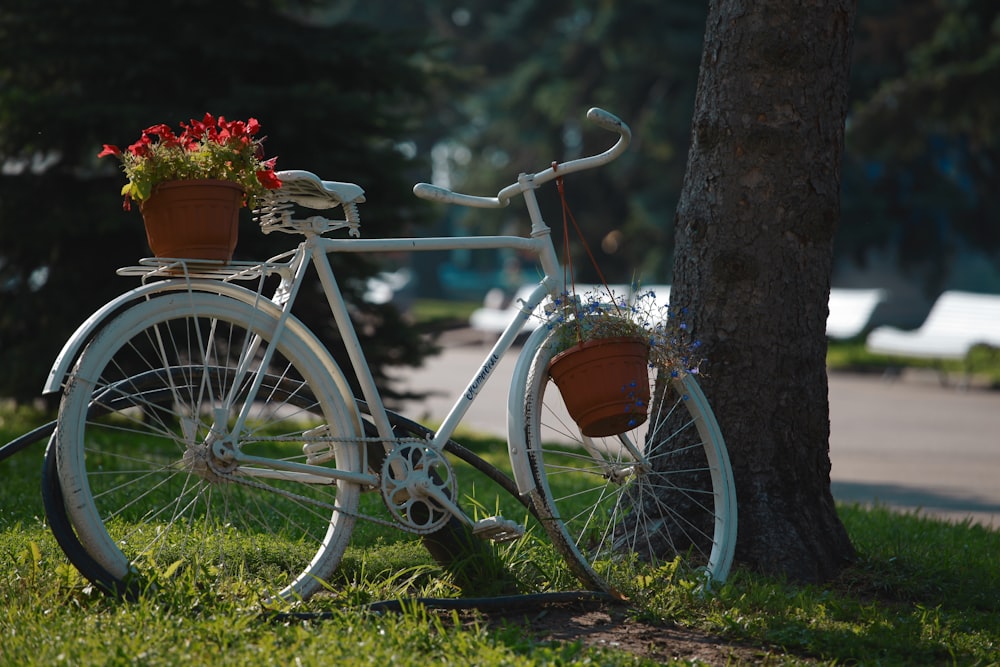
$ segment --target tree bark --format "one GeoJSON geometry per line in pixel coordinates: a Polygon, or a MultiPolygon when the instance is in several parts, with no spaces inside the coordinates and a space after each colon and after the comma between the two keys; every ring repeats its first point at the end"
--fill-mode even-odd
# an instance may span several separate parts
{"type": "Polygon", "coordinates": [[[839,183],[855,5],[852,0],[713,0],[710,5],[692,129],[692,143],[677,216],[677,245],[672,295],[674,304],[688,308],[687,317],[708,358],[701,381],[718,418],[730,452],[737,489],[739,524],[736,560],[757,570],[805,581],[827,580],[854,556],[853,548],[837,515],[830,488],[829,419],[825,332],[834,234],[839,214],[839,183]]]}

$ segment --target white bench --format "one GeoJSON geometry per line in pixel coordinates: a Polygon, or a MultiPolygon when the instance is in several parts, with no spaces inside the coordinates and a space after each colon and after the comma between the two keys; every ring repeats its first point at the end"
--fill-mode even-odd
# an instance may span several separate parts
{"type": "MultiPolygon", "coordinates": [[[[827,333],[828,337],[846,339],[859,335],[868,324],[876,307],[884,298],[884,289],[859,289],[833,288],[830,295],[827,333]]],[[[529,285],[520,288],[506,307],[500,308],[493,303],[497,297],[492,294],[486,296],[483,307],[477,309],[470,315],[469,324],[472,329],[489,335],[499,335],[512,320],[535,286],[529,285]]],[[[655,303],[659,306],[666,306],[669,302],[671,286],[666,284],[641,286],[642,291],[652,290],[655,295],[655,303]]],[[[543,320],[540,306],[536,315],[529,318],[521,332],[529,333],[538,327],[543,320]]],[[[576,292],[582,295],[603,292],[603,285],[577,285],[576,292]]],[[[609,285],[615,294],[629,295],[629,288],[624,285],[609,285]]]]}
{"type": "Polygon", "coordinates": [[[868,325],[875,309],[885,299],[885,292],[881,289],[832,288],[830,292],[828,317],[826,327],[826,334],[829,338],[848,339],[860,335],[868,325]]]}
{"type": "MultiPolygon", "coordinates": [[[[518,289],[507,307],[498,307],[492,303],[498,298],[496,293],[492,290],[487,295],[484,301],[484,306],[473,311],[469,318],[469,326],[474,330],[485,334],[498,335],[502,333],[520,308],[523,301],[529,297],[535,286],[530,284],[518,289]]],[[[541,324],[541,318],[532,316],[522,328],[522,333],[529,333],[541,324]]]]}
{"type": "Polygon", "coordinates": [[[915,330],[907,331],[885,326],[875,328],[867,338],[866,345],[869,352],[897,356],[936,359],[964,359],[973,345],[982,344],[1000,347],[1000,295],[981,294],[957,291],[946,291],[939,296],[922,325],[915,330]]]}

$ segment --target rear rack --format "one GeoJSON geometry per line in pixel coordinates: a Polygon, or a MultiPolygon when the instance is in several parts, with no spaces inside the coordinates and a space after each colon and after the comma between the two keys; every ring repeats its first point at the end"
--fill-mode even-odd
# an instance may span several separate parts
{"type": "Polygon", "coordinates": [[[227,282],[256,280],[271,275],[279,275],[282,279],[291,280],[293,271],[291,259],[296,251],[292,250],[262,262],[201,260],[178,258],[141,258],[138,265],[122,267],[115,272],[122,276],[139,276],[143,284],[154,279],[209,279],[227,282]]]}

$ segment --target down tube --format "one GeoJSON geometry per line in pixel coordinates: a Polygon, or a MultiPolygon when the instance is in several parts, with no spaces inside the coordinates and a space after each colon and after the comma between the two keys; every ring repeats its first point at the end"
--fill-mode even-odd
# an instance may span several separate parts
{"type": "Polygon", "coordinates": [[[534,310],[549,291],[544,281],[534,289],[485,358],[475,375],[470,381],[449,412],[431,443],[433,447],[441,450],[450,438],[477,396],[491,376],[501,360],[509,350],[520,333],[525,322],[531,317],[534,310]]]}

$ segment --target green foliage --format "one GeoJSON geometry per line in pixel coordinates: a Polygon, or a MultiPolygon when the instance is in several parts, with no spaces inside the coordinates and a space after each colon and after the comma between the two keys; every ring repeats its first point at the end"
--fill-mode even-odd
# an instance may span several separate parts
{"type": "MultiPolygon", "coordinates": [[[[604,133],[588,129],[581,112],[595,103],[617,113],[633,127],[635,146],[611,168],[567,180],[567,194],[608,279],[621,282],[638,270],[649,280],[671,280],[673,220],[685,167],[706,10],[702,3],[525,1],[500,5],[486,1],[422,3],[398,10],[379,0],[338,3],[340,11],[366,20],[420,26],[440,42],[438,53],[453,63],[464,93],[434,101],[443,128],[436,153],[456,188],[489,194],[509,181],[509,173],[582,154],[605,145],[604,133]]],[[[981,0],[865,0],[859,4],[851,87],[852,109],[842,171],[842,212],[835,244],[838,264],[866,266],[875,250],[934,295],[951,279],[964,252],[983,253],[993,266],[999,265],[1000,228],[993,223],[1000,213],[994,116],[998,107],[997,4],[981,0]]],[[[586,281],[596,282],[580,249],[572,249],[586,281]]],[[[557,222],[558,203],[542,192],[542,203],[557,222]]],[[[491,217],[478,214],[475,225],[490,224],[491,217]]]]}
{"type": "MultiPolygon", "coordinates": [[[[397,147],[405,142],[461,189],[492,193],[518,172],[606,147],[606,133],[588,128],[582,112],[595,103],[617,113],[634,128],[634,147],[611,168],[568,179],[567,195],[609,281],[621,282],[638,272],[651,282],[671,280],[672,225],[685,163],[706,12],[703,3],[538,1],[403,3],[387,0],[346,0],[338,3],[235,0],[209,4],[177,0],[155,7],[116,0],[46,3],[12,0],[0,9],[0,181],[0,394],[27,400],[37,395],[48,364],[74,326],[110,297],[135,285],[130,279],[112,277],[112,270],[148,253],[137,214],[122,214],[114,197],[118,175],[93,157],[103,142],[125,144],[153,120],[197,117],[206,112],[259,118],[268,131],[267,152],[279,157],[279,168],[301,168],[366,187],[365,217],[387,236],[427,220],[410,195],[411,182],[426,179],[432,168],[409,161],[397,147]],[[151,36],[149,26],[162,25],[164,15],[191,17],[151,36]]],[[[859,8],[847,150],[844,158],[842,218],[836,241],[838,260],[865,263],[874,248],[894,258],[933,295],[945,284],[963,250],[975,249],[995,264],[1000,241],[996,130],[998,6],[986,0],[864,0],[859,8]]],[[[414,362],[425,352],[391,309],[359,302],[360,280],[348,286],[365,324],[363,334],[379,383],[389,385],[378,359],[414,362]]],[[[247,225],[241,236],[238,259],[269,255],[279,248],[247,225]]],[[[303,316],[330,341],[337,338],[314,303],[303,316]]],[[[345,271],[360,278],[373,270],[369,260],[341,257],[345,271]]],[[[572,249],[583,281],[596,282],[580,249],[572,249]]],[[[477,214],[476,229],[509,224],[509,219],[477,214]]],[[[543,190],[542,207],[555,220],[559,203],[543,190]]]]}
{"type": "MultiPolygon", "coordinates": [[[[486,161],[516,169],[536,169],[552,160],[563,160],[603,150],[610,142],[607,134],[589,127],[582,114],[590,106],[602,106],[630,123],[636,140],[632,149],[611,167],[567,180],[567,197],[607,279],[623,283],[639,272],[649,282],[664,282],[670,278],[673,212],[677,205],[685,164],[706,9],[701,3],[667,3],[642,0],[597,3],[566,0],[552,3],[519,3],[511,10],[484,1],[471,4],[472,21],[460,29],[469,60],[487,67],[480,93],[463,101],[462,112],[469,119],[457,137],[476,155],[468,168],[456,165],[459,185],[488,191],[504,184],[477,166],[486,161]]],[[[581,248],[573,247],[574,265],[580,267],[579,280],[598,282],[581,248]]],[[[542,204],[551,206],[556,223],[557,204],[543,195],[542,204]]]]}
{"type": "Polygon", "coordinates": [[[905,50],[904,57],[876,84],[856,110],[852,128],[855,141],[877,150],[886,159],[909,160],[925,151],[927,138],[937,135],[966,140],[978,150],[995,151],[1000,135],[989,111],[1000,105],[1000,43],[996,40],[1000,29],[1000,7],[987,0],[927,0],[917,3],[878,3],[885,6],[862,23],[862,38],[898,44],[905,50]],[[889,34],[890,30],[900,31],[899,37],[889,34]]]}
{"type": "MultiPolygon", "coordinates": [[[[433,102],[438,114],[427,122],[441,124],[435,162],[445,166],[454,187],[487,194],[508,183],[510,173],[582,154],[604,145],[603,133],[589,130],[581,112],[594,103],[617,113],[633,127],[634,148],[609,169],[567,180],[568,196],[607,277],[620,283],[638,269],[648,280],[671,280],[673,223],[687,154],[695,89],[705,28],[706,4],[627,0],[619,2],[531,1],[499,4],[490,1],[413,3],[402,9],[390,0],[350,0],[329,11],[385,25],[407,25],[426,30],[463,82],[433,102]]],[[[842,164],[842,209],[835,249],[839,266],[867,266],[876,251],[934,296],[951,280],[965,252],[982,253],[993,267],[999,266],[1000,227],[993,223],[1000,213],[994,120],[998,106],[997,4],[988,0],[862,0],[858,7],[847,148],[842,164]]],[[[596,282],[580,248],[572,250],[583,281],[596,282]]],[[[542,203],[557,221],[558,203],[542,194],[542,203]]],[[[490,224],[491,216],[477,214],[475,225],[490,224]]]]}
{"type": "MultiPolygon", "coordinates": [[[[621,117],[633,128],[635,146],[610,167],[567,179],[567,195],[601,268],[610,282],[627,282],[637,271],[649,282],[667,282],[671,273],[672,223],[683,177],[707,6],[703,3],[675,3],[646,0],[606,1],[568,0],[497,3],[491,1],[411,3],[404,8],[392,0],[356,0],[337,3],[338,11],[383,26],[407,25],[426,31],[438,45],[435,53],[455,67],[451,73],[461,82],[442,90],[429,123],[440,124],[434,164],[454,189],[492,195],[521,171],[537,171],[555,160],[564,160],[604,150],[614,138],[584,120],[588,107],[600,106],[621,117]]],[[[581,247],[572,248],[581,281],[599,282],[581,247]]],[[[510,225],[510,219],[462,211],[477,227],[510,225]]],[[[554,224],[558,219],[558,202],[550,191],[538,193],[554,224]]]]}
{"type": "MultiPolygon", "coordinates": [[[[277,156],[279,168],[304,168],[329,179],[356,182],[367,190],[368,202],[361,212],[379,234],[391,234],[422,223],[425,215],[410,192],[410,184],[428,171],[396,149],[399,141],[414,134],[434,64],[418,49],[422,36],[387,32],[345,22],[322,26],[302,19],[296,4],[277,0],[227,0],[207,4],[193,0],[173,0],[155,5],[114,0],[75,0],[44,4],[14,0],[0,7],[0,156],[5,168],[0,181],[0,395],[29,400],[38,395],[49,365],[74,328],[103,303],[136,285],[134,279],[114,277],[114,269],[148,255],[139,213],[121,211],[121,175],[112,163],[96,160],[103,143],[125,145],[153,122],[200,117],[208,111],[231,118],[257,117],[266,130],[268,155],[277,156]]],[[[338,258],[338,267],[356,279],[345,286],[367,326],[362,332],[368,356],[381,381],[384,360],[414,364],[426,350],[390,307],[359,303],[365,277],[374,271],[373,262],[358,256],[338,258]],[[376,338],[375,330],[393,330],[393,338],[376,338]]],[[[265,258],[287,248],[292,239],[283,235],[265,238],[250,223],[246,212],[236,259],[265,258]]],[[[313,290],[308,288],[300,315],[330,342],[337,340],[313,290]]]]}
{"type": "MultiPolygon", "coordinates": [[[[1000,105],[1000,6],[988,0],[872,0],[861,4],[855,50],[853,108],[849,118],[843,184],[843,216],[837,251],[841,257],[854,257],[862,264],[868,251],[875,248],[896,259],[905,273],[919,280],[930,297],[942,291],[968,252],[982,254],[993,267],[1000,267],[1000,228],[994,223],[1000,213],[1000,195],[995,187],[1000,174],[1000,137],[994,120],[1000,105]]],[[[983,288],[951,282],[956,288],[983,288]]]]}

